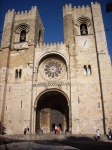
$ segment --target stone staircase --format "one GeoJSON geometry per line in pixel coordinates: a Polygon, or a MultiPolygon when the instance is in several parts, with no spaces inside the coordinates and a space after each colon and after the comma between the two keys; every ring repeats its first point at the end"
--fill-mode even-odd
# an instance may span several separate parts
{"type": "MultiPolygon", "coordinates": [[[[80,135],[70,134],[66,134],[62,132],[61,134],[55,134],[52,132],[44,134],[30,134],[32,135],[28,134],[24,135],[23,134],[19,135],[0,135],[0,138],[8,139],[13,140],[20,140],[24,141],[25,140],[46,140],[44,141],[56,140],[60,141],[63,140],[78,141],[95,141],[96,139],[96,135],[80,135]]],[[[101,135],[101,137],[100,141],[102,141],[109,142],[109,141],[106,135],[101,135]]]]}

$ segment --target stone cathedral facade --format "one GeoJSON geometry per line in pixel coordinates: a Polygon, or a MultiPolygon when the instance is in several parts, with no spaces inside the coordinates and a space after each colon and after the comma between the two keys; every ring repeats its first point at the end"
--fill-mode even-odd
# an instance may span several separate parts
{"type": "Polygon", "coordinates": [[[56,43],[44,44],[44,28],[38,11],[36,7],[32,7],[30,11],[15,12],[15,10],[10,10],[6,13],[3,30],[0,54],[0,127],[1,133],[4,132],[7,134],[23,134],[23,129],[29,126],[31,134],[35,134],[39,128],[43,127],[45,133],[51,132],[51,131],[56,125],[60,126],[63,132],[71,127],[73,134],[94,134],[99,127],[101,133],[105,134],[108,128],[112,128],[112,73],[111,62],[107,47],[105,32],[101,11],[100,4],[96,2],[91,4],[90,6],[82,6],[74,7],[70,4],[63,7],[63,17],[64,39],[64,43],[56,43]]]}

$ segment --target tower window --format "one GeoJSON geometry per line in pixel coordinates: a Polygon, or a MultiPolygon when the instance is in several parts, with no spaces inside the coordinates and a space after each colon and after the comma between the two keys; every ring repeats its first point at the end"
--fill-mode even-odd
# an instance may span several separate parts
{"type": "Polygon", "coordinates": [[[86,66],[88,65],[84,65],[84,75],[91,75],[92,73],[91,69],[91,65],[86,66]]]}
{"type": "Polygon", "coordinates": [[[22,74],[22,69],[16,69],[15,72],[15,77],[16,79],[21,78],[22,74]]]}
{"type": "Polygon", "coordinates": [[[92,74],[91,69],[91,65],[88,65],[88,75],[92,74]]]}
{"type": "Polygon", "coordinates": [[[22,73],[22,69],[19,69],[19,78],[21,78],[22,73]]]}
{"type": "Polygon", "coordinates": [[[22,30],[20,34],[20,42],[25,42],[26,40],[26,31],[24,30],[22,30]]]}
{"type": "Polygon", "coordinates": [[[17,80],[18,76],[18,69],[16,69],[15,72],[15,77],[17,80]]]}
{"type": "Polygon", "coordinates": [[[18,25],[15,27],[15,42],[26,42],[28,40],[30,27],[29,25],[25,23],[22,23],[18,25]]]}
{"type": "Polygon", "coordinates": [[[38,44],[40,42],[41,34],[41,30],[39,30],[38,39],[38,44]]]}
{"type": "Polygon", "coordinates": [[[81,35],[87,35],[88,34],[87,25],[85,24],[81,24],[80,27],[80,31],[81,35]]]}
{"type": "Polygon", "coordinates": [[[84,65],[84,75],[87,75],[87,67],[88,66],[84,65]]]}

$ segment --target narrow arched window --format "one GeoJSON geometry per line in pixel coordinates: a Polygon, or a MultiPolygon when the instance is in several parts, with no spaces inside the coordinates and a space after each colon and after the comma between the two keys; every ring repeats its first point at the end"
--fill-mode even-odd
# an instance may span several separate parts
{"type": "Polygon", "coordinates": [[[26,40],[26,31],[24,30],[22,30],[20,34],[20,42],[25,42],[26,40]]]}
{"type": "Polygon", "coordinates": [[[87,25],[85,24],[81,24],[80,27],[80,31],[81,35],[87,35],[88,34],[87,25]]]}
{"type": "Polygon", "coordinates": [[[87,75],[87,67],[88,66],[84,65],[84,75],[87,75]]]}
{"type": "Polygon", "coordinates": [[[88,65],[88,75],[92,74],[91,67],[91,65],[88,65]]]}
{"type": "Polygon", "coordinates": [[[40,42],[41,34],[41,30],[39,30],[38,39],[38,44],[40,42]]]}

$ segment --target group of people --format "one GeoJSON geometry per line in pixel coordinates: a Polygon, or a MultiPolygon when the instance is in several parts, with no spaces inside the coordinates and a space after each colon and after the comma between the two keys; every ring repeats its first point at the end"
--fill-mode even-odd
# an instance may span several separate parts
{"type": "Polygon", "coordinates": [[[24,134],[29,134],[29,127],[25,127],[27,128],[24,128],[24,134]]]}
{"type": "Polygon", "coordinates": [[[55,134],[58,134],[56,133],[61,134],[61,127],[56,125],[55,126],[52,130],[55,134]]]}
{"type": "MultiPolygon", "coordinates": [[[[107,135],[109,140],[112,140],[112,132],[110,128],[108,128],[108,132],[107,135]]],[[[97,140],[100,140],[100,130],[98,128],[96,131],[97,140]]]]}
{"type": "MultiPolygon", "coordinates": [[[[56,125],[54,126],[56,127],[51,130],[54,131],[55,134],[58,134],[56,133],[61,134],[61,127],[56,125]]],[[[112,140],[112,132],[110,128],[108,128],[108,134],[107,135],[109,140],[112,140]]],[[[100,140],[100,130],[98,129],[97,128],[96,133],[97,140],[100,140]]],[[[27,128],[24,128],[24,134],[29,134],[29,127],[25,127],[27,128]]],[[[41,133],[43,133],[43,126],[41,129],[41,133]]],[[[70,134],[71,132],[71,127],[70,129],[70,134]]]]}

